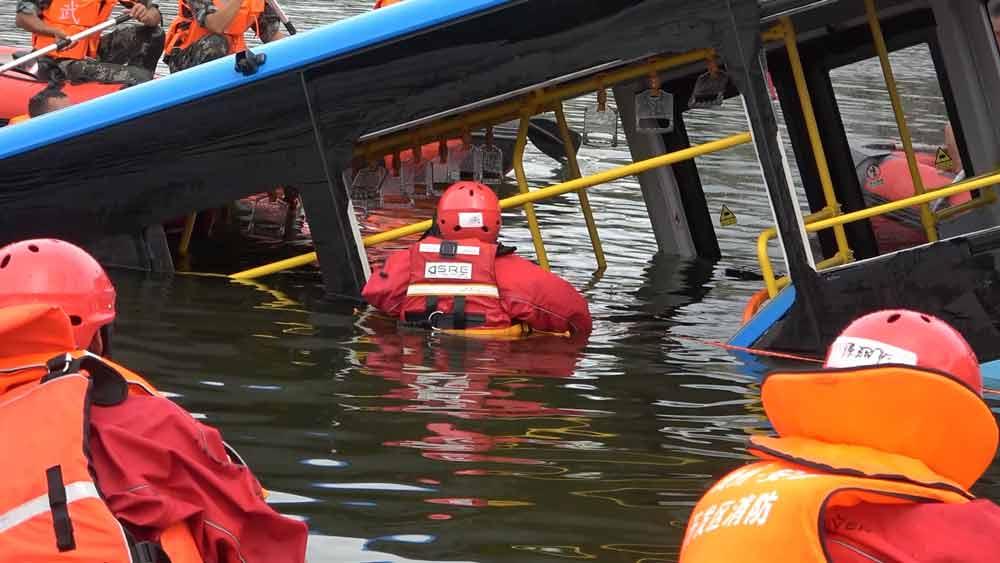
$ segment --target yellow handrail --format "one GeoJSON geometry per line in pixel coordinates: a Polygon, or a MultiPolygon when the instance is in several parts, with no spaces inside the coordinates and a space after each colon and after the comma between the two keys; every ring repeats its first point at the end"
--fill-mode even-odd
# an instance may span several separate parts
{"type": "MultiPolygon", "coordinates": [[[[757,252],[763,278],[770,298],[773,298],[777,293],[780,287],[775,277],[768,253],[768,244],[771,239],[777,237],[777,231],[775,227],[770,227],[763,230],[758,237],[757,246],[757,252]]],[[[819,211],[808,215],[803,218],[806,224],[836,215],[836,209],[827,207],[819,211]]],[[[841,259],[844,257],[838,253],[835,257],[841,259]]]]}
{"type": "Polygon", "coordinates": [[[870,218],[917,205],[926,204],[938,199],[947,197],[994,185],[1000,183],[1000,172],[994,172],[962,181],[933,191],[849,213],[807,225],[805,229],[809,232],[814,232],[840,224],[844,224],[870,218]]]}
{"type": "MultiPolygon", "coordinates": [[[[853,212],[811,222],[807,221],[804,228],[811,234],[825,229],[883,215],[914,206],[928,204],[935,200],[995,185],[1000,183],[1000,172],[995,172],[962,181],[940,189],[853,212]]],[[[765,284],[771,297],[775,295],[780,284],[775,278],[767,251],[767,241],[775,235],[764,238],[770,231],[774,231],[773,227],[762,232],[758,239],[758,255],[765,284]]],[[[825,261],[817,265],[819,269],[825,261]]]]}
{"type": "Polygon", "coordinates": [[[354,157],[366,160],[374,160],[395,150],[418,146],[424,142],[503,122],[520,116],[525,106],[546,107],[553,103],[583,95],[608,86],[687,64],[699,63],[715,55],[713,49],[698,49],[689,52],[665,57],[601,73],[597,75],[564,84],[532,91],[496,105],[450,118],[445,118],[427,125],[419,126],[407,131],[389,134],[362,142],[355,148],[354,157]]]}
{"type": "MultiPolygon", "coordinates": [[[[924,194],[926,190],[920,175],[909,129],[905,117],[897,86],[889,59],[886,45],[875,7],[875,0],[865,0],[865,5],[867,17],[882,70],[906,157],[914,189],[915,195],[924,194]]],[[[921,222],[926,232],[927,237],[930,242],[938,240],[935,217],[926,203],[920,206],[921,222]]]]}
{"type": "MultiPolygon", "coordinates": [[[[842,265],[848,263],[843,261],[842,257],[838,255],[835,255],[827,259],[821,261],[816,264],[817,270],[822,270],[834,266],[842,265]]],[[[790,283],[790,277],[786,275],[776,280],[776,284],[779,291],[790,283]]]]}
{"type": "Polygon", "coordinates": [[[195,225],[197,219],[198,213],[196,212],[190,214],[186,219],[181,238],[178,245],[178,254],[183,257],[188,255],[195,225]]]}
{"type": "MultiPolygon", "coordinates": [[[[529,193],[529,188],[523,164],[523,156],[527,141],[527,134],[530,123],[530,118],[535,112],[529,109],[522,114],[515,144],[513,158],[513,166],[518,186],[519,193],[529,193]]],[[[550,268],[537,217],[532,204],[528,203],[524,207],[526,217],[539,265],[546,270],[550,268]]]]}
{"type": "MultiPolygon", "coordinates": [[[[645,172],[652,169],[677,163],[751,142],[752,138],[749,132],[743,132],[732,136],[662,155],[592,175],[509,197],[500,201],[501,209],[507,209],[533,202],[551,198],[645,172]]],[[[285,270],[310,264],[318,259],[315,251],[230,275],[233,279],[252,279],[285,270]]],[[[432,226],[431,219],[363,238],[364,247],[368,247],[385,242],[424,232],[432,226]]]]}
{"type": "MultiPolygon", "coordinates": [[[[797,46],[797,38],[794,26],[790,18],[786,16],[780,19],[786,48],[808,135],[815,159],[826,207],[835,216],[840,213],[840,206],[837,200],[827,160],[818,127],[799,52],[797,46]]],[[[852,261],[853,253],[849,246],[843,226],[838,226],[833,229],[838,252],[844,262],[852,261]]]]}
{"type": "Polygon", "coordinates": [[[980,197],[971,200],[957,205],[951,206],[935,212],[935,216],[938,222],[943,221],[951,217],[965,212],[969,210],[987,206],[997,201],[997,195],[995,191],[991,189],[983,192],[980,197]]]}
{"type": "MultiPolygon", "coordinates": [[[[595,257],[598,272],[603,272],[606,268],[606,261],[596,222],[594,218],[587,191],[580,190],[578,195],[590,238],[595,257]]],[[[582,177],[576,156],[576,150],[573,143],[561,101],[554,109],[564,147],[571,179],[582,177]]]]}

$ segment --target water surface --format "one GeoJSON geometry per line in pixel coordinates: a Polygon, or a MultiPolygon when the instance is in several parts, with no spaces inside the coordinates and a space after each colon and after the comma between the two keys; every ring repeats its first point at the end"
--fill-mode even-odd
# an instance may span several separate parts
{"type": "MultiPolygon", "coordinates": [[[[309,273],[274,276],[255,284],[235,284],[219,279],[181,275],[165,278],[120,271],[112,273],[121,295],[115,357],[147,375],[185,407],[221,429],[254,468],[279,509],[307,520],[313,534],[312,561],[418,561],[539,562],[581,559],[605,562],[673,561],[692,505],[713,480],[745,461],[746,436],[769,430],[760,408],[758,382],[762,365],[746,364],[724,352],[680,338],[726,339],[737,330],[744,302],[762,285],[727,275],[726,268],[757,268],[753,240],[771,221],[764,190],[749,145],[698,160],[712,215],[726,205],[739,217],[737,226],[717,229],[724,258],[719,264],[659,256],[637,183],[630,178],[590,191],[610,266],[596,277],[587,234],[575,197],[567,196],[538,206],[552,267],[587,295],[596,327],[588,342],[547,339],[486,342],[399,332],[356,302],[325,299],[318,277],[309,273]]],[[[877,63],[868,62],[834,73],[849,135],[859,143],[892,141],[893,124],[877,63]]],[[[893,58],[918,143],[940,144],[944,110],[926,51],[917,49],[893,58]]],[[[740,101],[731,99],[721,110],[700,111],[687,122],[694,143],[746,130],[740,101]]],[[[368,1],[308,2],[288,1],[286,10],[302,30],[368,10],[368,1]]],[[[587,174],[631,161],[625,145],[615,148],[582,148],[579,161],[587,174]]],[[[559,182],[565,170],[529,146],[526,169],[535,185],[559,182]]],[[[503,240],[534,256],[522,215],[506,213],[503,240]]],[[[426,211],[391,210],[366,216],[366,232],[427,216],[426,211]]],[[[26,44],[26,36],[13,29],[12,1],[0,6],[0,42],[26,44]]],[[[586,98],[569,104],[570,123],[579,130],[586,98]]],[[[984,480],[979,491],[1000,499],[995,469],[984,480]]]]}

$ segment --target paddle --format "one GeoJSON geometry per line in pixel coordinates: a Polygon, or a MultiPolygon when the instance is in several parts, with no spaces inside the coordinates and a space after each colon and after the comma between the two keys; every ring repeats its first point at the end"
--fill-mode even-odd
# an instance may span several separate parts
{"type": "MultiPolygon", "coordinates": [[[[545,154],[555,160],[560,161],[567,157],[557,122],[543,118],[532,118],[529,124],[528,137],[535,146],[545,154]]],[[[574,147],[574,151],[578,151],[582,142],[582,136],[571,129],[570,133],[574,147]]]]}
{"type": "Polygon", "coordinates": [[[266,0],[267,4],[270,5],[290,35],[295,35],[297,31],[293,23],[289,19],[281,7],[276,0],[266,0]]]}
{"type": "Polygon", "coordinates": [[[0,66],[0,75],[23,64],[34,60],[44,56],[54,51],[64,49],[76,42],[80,40],[125,22],[133,17],[129,14],[123,14],[117,17],[109,19],[102,23],[65,38],[56,43],[34,51],[22,57],[0,66]]]}

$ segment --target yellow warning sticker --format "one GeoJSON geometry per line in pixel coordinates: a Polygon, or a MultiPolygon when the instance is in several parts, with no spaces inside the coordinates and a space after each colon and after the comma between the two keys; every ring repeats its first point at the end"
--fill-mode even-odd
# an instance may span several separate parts
{"type": "Polygon", "coordinates": [[[720,225],[724,227],[735,225],[737,224],[737,218],[735,214],[724,204],[720,213],[720,225]]]}
{"type": "Polygon", "coordinates": [[[952,171],[954,168],[954,161],[944,148],[939,147],[936,152],[935,159],[935,166],[939,169],[948,171],[952,171]]]}

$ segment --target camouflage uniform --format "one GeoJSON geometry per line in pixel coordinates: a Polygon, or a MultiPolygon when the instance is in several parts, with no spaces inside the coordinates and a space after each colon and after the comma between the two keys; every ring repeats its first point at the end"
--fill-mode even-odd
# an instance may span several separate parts
{"type": "MultiPolygon", "coordinates": [[[[141,24],[118,25],[115,30],[102,36],[99,45],[97,59],[87,59],[75,60],[44,57],[38,60],[40,74],[52,81],[119,83],[131,86],[152,79],[155,68],[164,48],[165,35],[161,27],[148,27],[141,24]]],[[[52,0],[18,0],[17,12],[38,16],[50,6],[52,0]]],[[[143,2],[150,8],[159,6],[143,2]]]]}
{"type": "MultiPolygon", "coordinates": [[[[166,53],[165,61],[172,73],[199,65],[206,62],[220,58],[230,54],[230,48],[228,40],[223,34],[210,34],[197,41],[185,49],[175,49],[173,53],[166,53]]],[[[257,36],[265,43],[271,41],[280,30],[280,19],[270,4],[266,4],[264,11],[255,24],[251,26],[257,36]]],[[[204,26],[207,16],[217,11],[213,0],[184,0],[180,5],[181,15],[187,19],[196,21],[199,25],[204,26]]]]}

